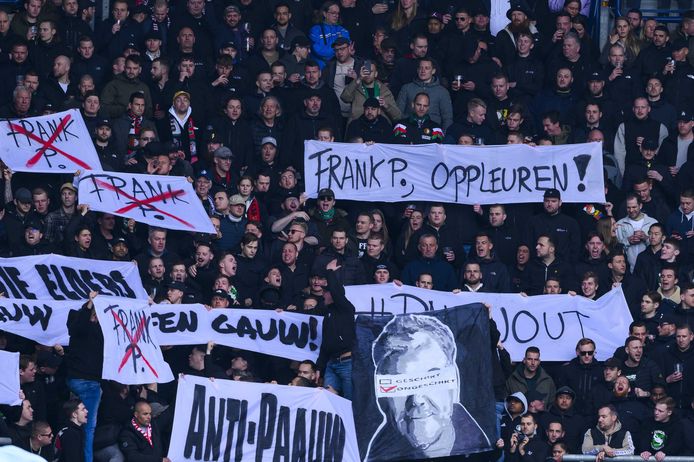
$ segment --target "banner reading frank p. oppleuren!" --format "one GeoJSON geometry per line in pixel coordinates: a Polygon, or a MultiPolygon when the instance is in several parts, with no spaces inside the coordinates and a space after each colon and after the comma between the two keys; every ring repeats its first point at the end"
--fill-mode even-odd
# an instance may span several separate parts
{"type": "Polygon", "coordinates": [[[333,143],[305,141],[305,183],[308,197],[316,197],[321,188],[331,188],[339,199],[370,201],[427,201],[468,204],[516,203],[539,202],[548,188],[560,190],[564,202],[604,202],[602,143],[594,143],[533,147],[526,145],[474,146],[441,145],[437,144],[411,145],[333,143]]]}

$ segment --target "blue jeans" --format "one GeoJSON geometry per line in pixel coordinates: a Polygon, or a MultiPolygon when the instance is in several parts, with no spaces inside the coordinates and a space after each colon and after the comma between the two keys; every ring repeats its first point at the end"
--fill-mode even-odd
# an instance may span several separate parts
{"type": "Polygon", "coordinates": [[[84,450],[85,458],[85,462],[93,462],[93,443],[95,427],[96,427],[98,409],[102,392],[99,382],[95,381],[80,379],[68,379],[67,382],[69,388],[84,404],[88,411],[88,420],[85,429],[85,446],[84,450]]]}
{"type": "Polygon", "coordinates": [[[325,372],[324,383],[326,387],[330,385],[345,398],[351,400],[352,398],[352,358],[341,360],[331,360],[327,363],[325,372]]]}

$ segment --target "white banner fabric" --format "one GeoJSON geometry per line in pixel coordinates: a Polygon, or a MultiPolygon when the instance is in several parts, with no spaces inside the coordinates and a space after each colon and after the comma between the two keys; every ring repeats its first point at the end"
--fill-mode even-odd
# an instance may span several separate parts
{"type": "Polygon", "coordinates": [[[94,305],[104,338],[104,356],[102,378],[124,384],[133,385],[155,383],[166,383],[175,379],[168,364],[164,361],[155,330],[151,328],[152,317],[149,308],[149,304],[145,301],[111,297],[98,296],[94,300],[94,305]]]}
{"type": "Polygon", "coordinates": [[[9,299],[1,298],[0,303],[0,329],[37,342],[45,346],[68,345],[69,337],[67,326],[69,311],[80,309],[84,301],[61,301],[45,300],[9,299]]]}
{"type": "Polygon", "coordinates": [[[171,443],[168,456],[174,462],[211,461],[298,461],[355,462],[360,460],[355,433],[351,402],[324,389],[209,379],[191,376],[179,379],[171,443]]]}
{"type": "Polygon", "coordinates": [[[91,210],[105,212],[128,218],[150,225],[168,229],[215,234],[215,230],[191,184],[185,177],[177,176],[130,174],[115,172],[84,172],[79,178],[79,202],[90,206],[91,210]]]}
{"type": "Polygon", "coordinates": [[[236,309],[216,309],[208,310],[202,305],[179,305],[163,304],[151,306],[152,328],[156,330],[157,338],[162,345],[184,345],[203,344],[209,341],[213,341],[218,344],[299,361],[308,360],[317,361],[322,338],[322,316],[312,316],[284,311],[280,313],[270,310],[236,309]]]}
{"type": "Polygon", "coordinates": [[[84,259],[48,254],[44,255],[9,258],[0,258],[0,291],[10,298],[37,300],[87,300],[92,289],[98,291],[103,295],[147,299],[147,294],[142,285],[137,265],[132,262],[120,262],[84,259]]]}
{"type": "Polygon", "coordinates": [[[17,172],[48,173],[71,173],[88,170],[102,171],[101,165],[89,132],[78,108],[43,116],[21,119],[0,121],[0,157],[11,170],[17,172]]]}
{"type": "Polygon", "coordinates": [[[628,327],[632,319],[621,288],[615,288],[595,301],[580,296],[560,295],[545,295],[526,297],[516,294],[479,293],[461,292],[456,294],[393,284],[345,286],[347,298],[355,305],[357,314],[393,314],[416,313],[443,309],[476,302],[491,304],[494,319],[501,334],[501,340],[514,361],[522,360],[527,346],[538,346],[542,352],[542,359],[546,361],[567,361],[575,357],[575,346],[580,339],[586,337],[593,339],[596,344],[596,357],[600,360],[608,359],[616,349],[622,346],[628,334],[628,327]]]}
{"type": "Polygon", "coordinates": [[[409,145],[331,143],[312,141],[305,141],[305,188],[309,197],[316,198],[321,188],[332,188],[338,200],[382,201],[386,202],[407,201],[426,201],[467,204],[483,204],[541,202],[545,191],[552,188],[560,190],[563,202],[605,202],[601,143],[594,143],[533,147],[526,145],[474,146],[441,145],[437,144],[409,145]]]}
{"type": "Polygon", "coordinates": [[[19,353],[12,352],[0,351],[0,371],[3,371],[0,375],[0,404],[13,406],[21,404],[19,397],[20,388],[19,367],[19,353]]]}

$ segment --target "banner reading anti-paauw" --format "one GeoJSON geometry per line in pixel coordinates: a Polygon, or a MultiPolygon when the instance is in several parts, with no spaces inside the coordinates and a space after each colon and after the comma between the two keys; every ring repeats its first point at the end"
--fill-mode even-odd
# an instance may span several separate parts
{"type": "Polygon", "coordinates": [[[491,449],[495,431],[494,398],[492,384],[490,338],[487,312],[483,305],[478,303],[433,312],[392,316],[358,315],[356,322],[356,340],[352,355],[352,381],[360,386],[353,391],[353,408],[361,461],[420,460],[477,453],[491,449]]]}
{"type": "Polygon", "coordinates": [[[31,118],[0,121],[0,158],[14,171],[40,173],[71,173],[81,170],[102,171],[101,165],[87,128],[79,110],[73,109],[67,111],[31,118]]]}
{"type": "Polygon", "coordinates": [[[541,201],[545,190],[554,188],[560,190],[563,202],[604,202],[602,143],[594,143],[533,147],[527,145],[465,146],[430,144],[424,145],[353,144],[305,141],[305,182],[307,195],[315,198],[321,188],[331,188],[339,199],[370,201],[428,201],[470,204],[517,203],[541,201]]]}
{"type": "Polygon", "coordinates": [[[152,328],[152,315],[147,301],[101,296],[94,298],[94,306],[104,338],[104,346],[102,378],[124,384],[129,385],[170,382],[174,379],[173,374],[168,364],[164,361],[157,337],[156,330],[152,328]]]}
{"type": "Polygon", "coordinates": [[[179,305],[164,304],[151,306],[150,311],[152,318],[151,328],[156,331],[157,337],[162,345],[185,345],[200,344],[212,341],[218,344],[299,361],[308,360],[317,361],[322,339],[322,317],[295,313],[285,311],[280,313],[270,310],[234,309],[216,309],[208,310],[202,305],[179,305]]]}
{"type": "Polygon", "coordinates": [[[444,309],[467,303],[488,303],[492,308],[493,317],[501,334],[501,340],[514,361],[522,360],[526,347],[533,345],[541,348],[543,361],[567,361],[575,356],[575,345],[581,338],[588,337],[594,340],[599,347],[596,351],[596,357],[601,360],[609,358],[612,352],[622,346],[632,319],[621,288],[616,288],[594,301],[580,296],[560,295],[545,295],[526,297],[516,294],[478,293],[463,292],[456,294],[449,292],[422,289],[411,286],[398,286],[394,284],[346,286],[346,296],[355,306],[357,313],[374,314],[388,314],[419,313],[444,309]]]}
{"type": "Polygon", "coordinates": [[[219,380],[211,381],[203,377],[185,376],[179,380],[171,442],[168,458],[177,462],[205,461],[262,462],[286,461],[323,462],[356,462],[360,460],[356,442],[351,402],[324,389],[219,380]]]}
{"type": "Polygon", "coordinates": [[[49,254],[45,255],[10,258],[0,258],[0,290],[6,297],[19,299],[80,300],[87,300],[91,291],[98,291],[102,294],[122,297],[147,299],[147,294],[142,285],[137,265],[132,262],[120,262],[84,259],[49,254]]]}
{"type": "Polygon", "coordinates": [[[215,230],[199,199],[194,192],[192,186],[185,177],[175,176],[132,174],[113,172],[84,172],[79,178],[79,204],[88,204],[92,210],[106,212],[116,215],[133,219],[146,224],[168,229],[215,234],[215,230]]]}

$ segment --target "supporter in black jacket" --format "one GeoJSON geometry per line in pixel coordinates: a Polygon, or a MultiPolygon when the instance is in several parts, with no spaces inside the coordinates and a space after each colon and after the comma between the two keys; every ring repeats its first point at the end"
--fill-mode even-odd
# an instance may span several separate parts
{"type": "Polygon", "coordinates": [[[151,407],[145,400],[136,402],[132,420],[124,425],[119,437],[119,447],[125,458],[125,462],[170,462],[168,458],[164,457],[165,449],[158,427],[152,420],[152,411],[151,407]]]}
{"type": "Polygon", "coordinates": [[[547,411],[539,415],[540,424],[542,428],[547,429],[551,421],[557,421],[561,423],[565,433],[565,440],[570,452],[574,453],[579,451],[585,430],[588,426],[590,421],[575,409],[575,401],[576,395],[573,389],[564,385],[557,390],[554,401],[547,411]]]}
{"type": "Polygon", "coordinates": [[[577,262],[579,258],[580,240],[580,230],[575,219],[564,214],[561,210],[562,203],[560,192],[555,189],[550,189],[544,192],[543,213],[530,217],[528,236],[526,240],[530,243],[535,243],[540,235],[547,235],[551,237],[555,245],[556,255],[560,257],[564,260],[572,264],[577,262]]]}
{"type": "Polygon", "coordinates": [[[603,366],[595,358],[596,345],[592,340],[586,338],[579,341],[576,347],[576,357],[561,367],[558,380],[557,385],[561,387],[568,387],[575,391],[573,409],[577,412],[585,416],[594,416],[597,411],[593,395],[595,386],[599,383],[603,381],[603,366]]]}
{"type": "Polygon", "coordinates": [[[380,114],[380,104],[376,98],[368,98],[364,103],[364,114],[350,123],[347,128],[345,138],[345,142],[351,142],[359,137],[364,142],[387,143],[391,137],[392,133],[392,126],[388,120],[380,114]]]}
{"type": "MultiPolygon", "coordinates": [[[[62,429],[56,437],[56,448],[59,455],[58,462],[85,462],[85,448],[88,443],[85,433],[84,427],[87,423],[88,416],[88,412],[83,402],[78,399],[72,399],[64,404],[63,409],[68,421],[67,426],[62,429]]],[[[91,455],[91,447],[89,452],[91,455]]]]}
{"type": "Polygon", "coordinates": [[[577,284],[574,275],[574,269],[563,259],[556,256],[554,243],[549,236],[543,235],[537,239],[536,250],[537,258],[532,259],[525,270],[527,273],[526,282],[527,286],[525,292],[529,295],[539,295],[543,293],[546,280],[551,277],[560,281],[560,284],[564,291],[574,290],[577,284]]]}
{"type": "Polygon", "coordinates": [[[355,324],[354,320],[355,306],[346,298],[343,285],[339,283],[336,272],[340,269],[337,260],[333,260],[327,264],[325,274],[328,292],[324,292],[323,299],[324,303],[323,338],[318,363],[319,367],[325,368],[324,380],[325,386],[332,386],[346,398],[351,399],[352,393],[351,370],[351,351],[355,338],[355,324]]]}
{"type": "Polygon", "coordinates": [[[654,455],[657,459],[661,459],[667,456],[678,456],[683,454],[684,437],[683,430],[680,419],[674,416],[675,402],[671,397],[659,399],[656,403],[653,412],[653,418],[644,424],[639,438],[636,442],[636,448],[640,453],[641,457],[646,460],[654,455]]]}

